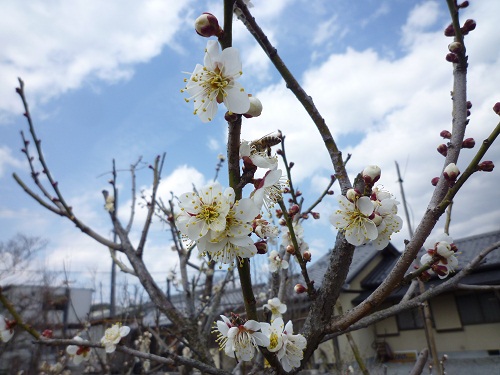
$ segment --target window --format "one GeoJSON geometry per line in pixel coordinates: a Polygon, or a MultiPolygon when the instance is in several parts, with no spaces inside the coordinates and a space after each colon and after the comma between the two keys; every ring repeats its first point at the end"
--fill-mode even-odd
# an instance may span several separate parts
{"type": "Polygon", "coordinates": [[[415,308],[406,310],[396,315],[398,326],[400,330],[405,330],[420,329],[424,327],[422,314],[419,308],[415,308]]]}
{"type": "Polygon", "coordinates": [[[500,299],[492,292],[488,292],[484,293],[470,293],[457,296],[457,304],[462,323],[463,325],[482,324],[500,322],[500,299]]]}

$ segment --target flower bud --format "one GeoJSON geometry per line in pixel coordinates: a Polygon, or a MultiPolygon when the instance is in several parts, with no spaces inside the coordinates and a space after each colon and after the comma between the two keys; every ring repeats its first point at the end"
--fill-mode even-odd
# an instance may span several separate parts
{"type": "Polygon", "coordinates": [[[290,207],[289,212],[290,215],[294,215],[299,212],[300,208],[299,205],[295,204],[290,207]]]}
{"type": "Polygon", "coordinates": [[[462,144],[462,148],[467,148],[469,149],[474,148],[475,144],[475,140],[472,138],[468,138],[464,140],[462,144]]]}
{"type": "Polygon", "coordinates": [[[444,156],[447,156],[448,147],[444,144],[442,144],[437,147],[437,151],[444,156]]]}
{"type": "Polygon", "coordinates": [[[280,209],[276,209],[276,216],[277,218],[281,218],[283,214],[283,213],[280,209]]]}
{"type": "Polygon", "coordinates": [[[250,106],[249,109],[243,116],[247,118],[257,117],[261,115],[263,108],[262,104],[259,99],[253,96],[249,95],[250,106]]]}
{"type": "Polygon", "coordinates": [[[456,163],[451,163],[444,169],[443,174],[446,180],[451,181],[455,181],[458,176],[461,173],[455,164],[456,163]]]}
{"type": "Polygon", "coordinates": [[[451,139],[452,133],[447,130],[443,130],[442,132],[441,130],[440,136],[444,138],[445,139],[451,139]]]}
{"type": "Polygon", "coordinates": [[[464,35],[466,35],[471,31],[473,31],[476,27],[476,23],[475,21],[471,19],[467,19],[461,29],[461,30],[464,35]]]}
{"type": "Polygon", "coordinates": [[[482,171],[489,172],[493,171],[494,167],[494,163],[491,161],[484,161],[477,165],[478,169],[478,170],[482,171]]]}
{"type": "Polygon", "coordinates": [[[310,261],[312,256],[311,252],[306,250],[307,251],[304,251],[303,255],[303,259],[307,262],[309,262],[310,261]]]}
{"type": "Polygon", "coordinates": [[[366,184],[371,185],[378,181],[381,175],[381,168],[375,165],[368,165],[362,172],[362,177],[366,184]]]}
{"type": "Polygon", "coordinates": [[[334,191],[332,190],[330,190],[326,193],[329,195],[334,195],[334,191]]]}
{"type": "Polygon", "coordinates": [[[454,24],[449,24],[444,31],[444,35],[448,37],[452,37],[455,36],[455,31],[453,25],[454,24]]]}
{"type": "Polygon", "coordinates": [[[257,249],[257,253],[260,254],[266,254],[267,252],[267,245],[266,241],[259,241],[254,244],[255,245],[257,249]]]}
{"type": "Polygon", "coordinates": [[[296,284],[294,288],[295,293],[300,294],[304,293],[307,290],[306,287],[301,284],[296,284]]]}
{"type": "Polygon", "coordinates": [[[460,4],[458,4],[458,8],[467,8],[469,5],[469,1],[465,0],[467,1],[464,1],[460,4]]]}
{"type": "Polygon", "coordinates": [[[349,201],[353,202],[362,195],[356,190],[351,188],[346,193],[346,197],[349,201]]]}
{"type": "Polygon", "coordinates": [[[289,165],[290,170],[292,168],[294,168],[292,167],[296,164],[294,162],[290,162],[289,165]]]}
{"type": "Polygon", "coordinates": [[[500,102],[497,102],[494,106],[493,108],[494,112],[498,115],[500,115],[500,102]]]}
{"type": "Polygon", "coordinates": [[[453,53],[458,53],[462,51],[463,47],[461,43],[459,42],[453,42],[448,45],[448,47],[449,51],[453,53]]]}
{"type": "Polygon", "coordinates": [[[472,104],[471,101],[467,101],[466,104],[467,109],[471,109],[472,108],[472,104]]]}
{"type": "Polygon", "coordinates": [[[42,333],[42,336],[48,338],[53,338],[53,331],[49,329],[45,329],[42,333]]]}
{"type": "Polygon", "coordinates": [[[455,53],[451,53],[451,52],[446,55],[446,60],[449,62],[454,63],[458,63],[459,61],[459,57],[455,53]]]}
{"type": "Polygon", "coordinates": [[[292,256],[295,252],[295,249],[293,245],[288,245],[286,248],[287,253],[291,254],[292,256]]]}
{"type": "Polygon", "coordinates": [[[195,20],[195,29],[198,34],[203,37],[208,37],[215,36],[219,37],[223,31],[219,25],[217,18],[210,13],[206,12],[201,15],[195,20]]]}
{"type": "Polygon", "coordinates": [[[311,212],[311,214],[315,220],[319,219],[320,217],[320,213],[316,212],[311,212]]]}
{"type": "Polygon", "coordinates": [[[437,185],[439,181],[439,177],[434,177],[433,179],[432,177],[431,183],[433,186],[437,186],[437,185]]]}
{"type": "Polygon", "coordinates": [[[310,216],[306,213],[303,213],[301,216],[302,219],[307,220],[309,217],[310,216]]]}
{"type": "Polygon", "coordinates": [[[286,220],[284,219],[280,219],[279,221],[279,225],[284,226],[286,226],[286,220]]]}

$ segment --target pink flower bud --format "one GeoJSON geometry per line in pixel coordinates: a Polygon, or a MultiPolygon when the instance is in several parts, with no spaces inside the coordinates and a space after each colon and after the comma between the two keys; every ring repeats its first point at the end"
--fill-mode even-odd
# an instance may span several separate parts
{"type": "Polygon", "coordinates": [[[311,212],[311,214],[315,220],[319,219],[320,217],[320,213],[316,212],[311,212]]]}
{"type": "Polygon", "coordinates": [[[500,102],[497,102],[493,107],[494,112],[498,115],[500,115],[500,102]]]}
{"type": "Polygon", "coordinates": [[[294,215],[299,212],[300,208],[299,205],[295,204],[290,207],[289,212],[290,215],[294,215]]]}
{"type": "Polygon", "coordinates": [[[432,177],[431,183],[434,187],[435,186],[437,185],[439,181],[439,177],[434,177],[433,179],[432,177]]]}
{"type": "Polygon", "coordinates": [[[479,164],[478,165],[478,170],[482,171],[489,172],[493,171],[494,167],[494,163],[491,161],[484,161],[479,164]]]}
{"type": "Polygon", "coordinates": [[[311,259],[312,255],[310,251],[304,251],[303,255],[303,259],[307,262],[309,262],[311,259]]]}
{"type": "Polygon", "coordinates": [[[458,176],[461,173],[455,164],[456,163],[451,163],[444,169],[443,174],[446,180],[451,181],[455,181],[458,176]]]}
{"type": "Polygon", "coordinates": [[[286,248],[287,253],[291,254],[292,256],[295,252],[295,250],[293,245],[288,245],[286,248]]]}
{"type": "Polygon", "coordinates": [[[381,175],[381,168],[375,165],[368,165],[362,172],[362,176],[366,184],[371,185],[378,181],[381,175]]]}
{"type": "Polygon", "coordinates": [[[471,31],[473,31],[476,27],[476,23],[475,21],[471,19],[467,19],[461,29],[463,34],[466,35],[471,31]]]}
{"type": "Polygon", "coordinates": [[[437,147],[437,151],[444,156],[447,156],[447,152],[448,148],[445,144],[442,144],[437,147]]]}
{"type": "Polygon", "coordinates": [[[295,293],[300,294],[304,293],[307,290],[306,287],[301,284],[296,284],[294,288],[295,293]]]}
{"type": "Polygon", "coordinates": [[[446,55],[446,60],[449,62],[454,63],[458,63],[459,61],[459,56],[454,53],[451,52],[446,55]]]}
{"type": "Polygon", "coordinates": [[[216,17],[210,13],[205,12],[201,15],[195,20],[195,29],[198,34],[203,37],[208,37],[215,36],[219,37],[223,32],[219,25],[218,21],[216,17]]]}
{"type": "Polygon", "coordinates": [[[455,36],[455,32],[454,28],[452,24],[449,24],[444,31],[444,35],[448,37],[452,37],[455,36]]]}
{"type": "Polygon", "coordinates": [[[467,8],[469,5],[469,1],[465,0],[467,1],[464,1],[460,4],[458,4],[458,8],[467,8]]]}
{"type": "Polygon", "coordinates": [[[464,140],[462,144],[462,148],[467,148],[469,149],[474,148],[475,144],[475,140],[472,138],[468,138],[464,140]]]}
{"type": "Polygon", "coordinates": [[[283,214],[283,213],[280,209],[276,209],[276,216],[277,218],[281,218],[283,214]]]}
{"type": "Polygon", "coordinates": [[[49,329],[45,329],[42,333],[42,336],[48,338],[52,338],[53,336],[53,331],[49,329]]]}
{"type": "Polygon", "coordinates": [[[257,253],[260,254],[266,254],[267,252],[267,245],[266,241],[262,240],[263,241],[259,241],[254,244],[255,245],[257,249],[257,253]]]}
{"type": "Polygon", "coordinates": [[[257,117],[261,115],[263,108],[262,104],[259,99],[253,96],[249,95],[250,107],[249,109],[243,116],[247,118],[257,117]]]}
{"type": "Polygon", "coordinates": [[[442,132],[441,130],[440,136],[444,138],[445,139],[451,139],[452,133],[447,130],[443,130],[442,132]]]}
{"type": "Polygon", "coordinates": [[[463,47],[461,43],[457,42],[453,42],[448,45],[448,47],[449,51],[453,53],[458,53],[462,51],[463,47]]]}

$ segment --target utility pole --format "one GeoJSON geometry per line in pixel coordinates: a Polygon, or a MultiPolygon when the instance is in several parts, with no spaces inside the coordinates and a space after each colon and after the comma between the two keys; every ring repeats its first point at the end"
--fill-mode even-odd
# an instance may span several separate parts
{"type": "MultiPolygon", "coordinates": [[[[433,367],[438,375],[442,375],[442,371],[441,366],[439,362],[435,340],[434,335],[432,328],[432,324],[431,313],[428,301],[424,301],[422,304],[422,308],[421,310],[423,317],[424,329],[426,337],[427,344],[432,357],[433,363],[433,367]]],[[[398,177],[398,182],[400,186],[401,197],[403,202],[403,206],[405,213],[408,228],[411,239],[414,233],[409,218],[409,214],[403,187],[403,180],[402,180],[398,163],[395,161],[396,168],[398,177]]],[[[419,287],[419,293],[421,294],[425,292],[425,286],[422,280],[418,278],[412,282],[417,282],[419,287]]]]}

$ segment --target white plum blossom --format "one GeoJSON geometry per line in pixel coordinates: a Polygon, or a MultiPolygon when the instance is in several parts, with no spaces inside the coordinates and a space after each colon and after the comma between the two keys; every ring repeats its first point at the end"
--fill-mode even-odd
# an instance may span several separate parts
{"type": "Polygon", "coordinates": [[[248,118],[257,117],[261,115],[263,108],[261,101],[257,98],[253,96],[249,95],[250,106],[248,111],[242,115],[248,118]]]}
{"type": "Polygon", "coordinates": [[[260,323],[253,320],[249,320],[243,324],[237,324],[233,323],[226,317],[221,315],[222,321],[216,321],[216,329],[213,331],[218,333],[217,341],[221,350],[224,349],[225,354],[232,358],[243,361],[249,361],[253,359],[257,345],[266,347],[269,346],[269,338],[263,333],[259,332],[263,326],[267,332],[269,329],[269,323],[260,323]]]}
{"type": "Polygon", "coordinates": [[[256,206],[260,208],[264,206],[268,212],[274,205],[276,203],[282,199],[283,190],[287,185],[287,181],[282,178],[282,172],[280,168],[276,170],[269,170],[262,179],[259,180],[256,186],[256,190],[253,191],[250,196],[254,202],[256,206]]]}
{"type": "Polygon", "coordinates": [[[259,216],[258,216],[254,219],[253,223],[254,233],[262,239],[273,238],[277,237],[279,234],[279,230],[277,226],[273,225],[272,225],[266,220],[261,218],[260,214],[259,216]]]}
{"type": "Polygon", "coordinates": [[[106,330],[104,335],[101,339],[101,343],[105,348],[106,353],[111,353],[116,350],[116,346],[120,341],[121,339],[129,334],[130,330],[129,326],[123,326],[119,323],[116,323],[106,330]]]}
{"type": "Polygon", "coordinates": [[[14,332],[14,326],[16,322],[15,321],[11,321],[4,317],[4,316],[0,315],[0,341],[4,342],[8,342],[13,336],[14,332]]]}
{"type": "Polygon", "coordinates": [[[281,318],[283,313],[284,314],[287,310],[287,306],[278,299],[280,298],[274,297],[276,298],[269,299],[267,304],[265,304],[262,306],[272,312],[271,321],[272,323],[276,318],[281,318]]]}
{"type": "Polygon", "coordinates": [[[249,97],[241,85],[235,80],[242,75],[242,66],[240,56],[238,50],[232,47],[227,48],[220,52],[218,41],[213,40],[209,40],[205,50],[204,65],[197,64],[189,79],[186,79],[186,87],[182,92],[187,91],[190,96],[186,101],[193,101],[194,105],[194,114],[198,115],[203,122],[208,122],[214,119],[217,112],[218,104],[223,102],[229,112],[240,114],[246,113],[250,107],[249,97]]]}
{"type": "Polygon", "coordinates": [[[457,250],[451,237],[444,232],[436,237],[427,239],[424,245],[426,252],[420,259],[420,263],[423,265],[431,264],[431,268],[427,271],[430,275],[434,272],[442,279],[446,278],[449,274],[457,269],[458,265],[458,260],[455,254],[457,250]]]}
{"type": "Polygon", "coordinates": [[[265,150],[261,151],[258,150],[253,142],[242,140],[240,146],[239,153],[241,158],[248,157],[254,165],[259,168],[274,170],[278,167],[278,160],[277,156],[269,156],[265,150]]]}
{"type": "Polygon", "coordinates": [[[230,209],[231,197],[234,202],[234,191],[228,188],[223,194],[222,187],[219,183],[215,183],[199,189],[199,193],[191,192],[182,194],[179,199],[179,204],[181,213],[177,216],[177,224],[180,231],[191,239],[195,241],[201,238],[207,234],[209,230],[220,232],[224,230],[226,226],[226,217],[230,209]]]}
{"type": "Polygon", "coordinates": [[[115,208],[115,200],[114,196],[110,195],[107,195],[104,206],[105,210],[111,213],[114,212],[115,208]]]}
{"type": "Polygon", "coordinates": [[[381,168],[375,165],[368,165],[362,172],[362,176],[365,183],[371,185],[369,186],[373,186],[374,183],[378,181],[381,175],[381,168]]]}
{"type": "Polygon", "coordinates": [[[358,246],[370,240],[375,240],[378,236],[378,231],[375,223],[369,218],[373,215],[374,207],[370,199],[370,198],[364,196],[357,198],[354,203],[350,201],[344,196],[338,196],[339,209],[330,216],[330,221],[338,230],[343,230],[347,241],[353,245],[358,246]]]}
{"type": "Polygon", "coordinates": [[[280,270],[281,269],[287,269],[289,265],[289,263],[285,260],[281,259],[277,250],[272,250],[268,258],[269,258],[269,268],[270,272],[276,272],[280,270]]]}
{"type": "Polygon", "coordinates": [[[300,363],[303,358],[303,351],[306,347],[307,343],[305,337],[299,334],[293,335],[293,325],[290,320],[284,327],[282,339],[284,343],[277,353],[277,357],[280,361],[285,371],[288,372],[295,368],[299,367],[300,363]]]}
{"type": "Polygon", "coordinates": [[[234,192],[231,187],[225,190],[233,192],[228,195],[230,208],[226,216],[224,230],[220,231],[215,231],[211,230],[208,234],[197,241],[197,244],[200,251],[209,253],[214,261],[232,265],[236,257],[243,258],[248,258],[252,257],[257,253],[257,249],[253,241],[249,236],[253,231],[252,222],[259,213],[259,209],[255,205],[251,199],[245,198],[238,201],[234,202],[234,192]]]}
{"type": "Polygon", "coordinates": [[[262,331],[265,335],[269,337],[269,346],[266,348],[271,352],[276,352],[282,348],[283,344],[283,340],[284,334],[283,336],[284,323],[282,317],[278,317],[273,320],[271,324],[263,327],[262,331]]]}
{"type": "MultiPolygon", "coordinates": [[[[66,349],[66,352],[73,357],[73,360],[74,364],[78,365],[84,361],[90,360],[89,359],[90,351],[90,347],[86,346],[73,345],[69,345],[66,349]]],[[[85,341],[79,336],[75,336],[72,340],[81,341],[85,341]]]]}
{"type": "Polygon", "coordinates": [[[385,248],[389,243],[392,234],[397,232],[402,228],[403,222],[402,218],[397,215],[398,210],[397,206],[399,202],[391,198],[383,198],[385,199],[372,201],[375,207],[374,212],[375,216],[373,220],[377,226],[378,236],[373,242],[376,249],[381,250],[385,248]]]}

